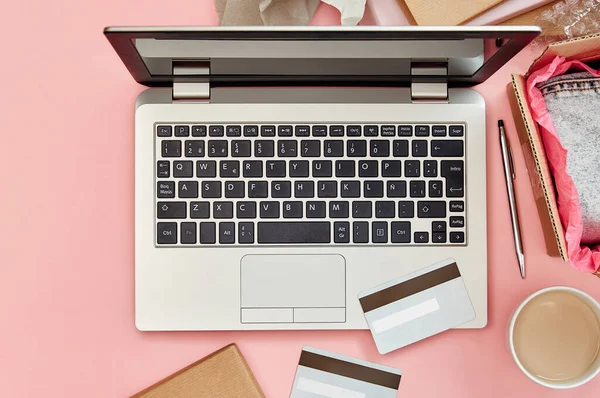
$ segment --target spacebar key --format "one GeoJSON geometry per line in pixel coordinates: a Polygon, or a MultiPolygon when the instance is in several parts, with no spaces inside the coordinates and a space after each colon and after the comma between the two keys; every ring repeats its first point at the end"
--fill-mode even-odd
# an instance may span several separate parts
{"type": "Polygon", "coordinates": [[[330,232],[331,224],[328,222],[258,222],[258,238],[257,240],[259,244],[287,244],[310,243],[330,243],[331,239],[330,232]]]}

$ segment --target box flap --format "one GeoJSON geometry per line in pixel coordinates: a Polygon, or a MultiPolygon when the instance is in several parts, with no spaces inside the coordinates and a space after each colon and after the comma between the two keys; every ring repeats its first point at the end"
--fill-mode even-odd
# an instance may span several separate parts
{"type": "Polygon", "coordinates": [[[560,221],[553,179],[547,160],[543,143],[536,124],[532,118],[526,98],[526,83],[523,76],[512,74],[512,81],[507,88],[510,103],[524,156],[534,193],[535,200],[542,226],[548,254],[552,256],[559,256],[566,262],[568,258],[564,236],[565,232],[560,221]]]}
{"type": "Polygon", "coordinates": [[[135,395],[132,398],[220,398],[264,398],[264,395],[241,353],[235,344],[231,344],[182,369],[135,395]]]}
{"type": "Polygon", "coordinates": [[[562,56],[570,60],[579,60],[583,62],[590,62],[600,59],[600,34],[591,35],[549,44],[545,51],[533,62],[528,71],[526,76],[550,63],[556,56],[562,56]]]}

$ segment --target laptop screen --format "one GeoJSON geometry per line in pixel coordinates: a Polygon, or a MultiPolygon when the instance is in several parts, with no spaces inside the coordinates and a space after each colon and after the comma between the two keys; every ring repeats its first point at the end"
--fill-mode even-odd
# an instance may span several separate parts
{"type": "Polygon", "coordinates": [[[458,85],[472,85],[483,81],[506,62],[540,32],[536,27],[503,28],[498,27],[484,28],[451,27],[437,28],[409,27],[269,27],[229,27],[207,27],[203,28],[107,28],[105,33],[137,81],[149,85],[170,85],[174,81],[210,80],[214,85],[309,84],[352,84],[359,85],[394,84],[402,85],[415,79],[411,69],[418,65],[443,65],[447,72],[443,75],[422,73],[417,77],[421,80],[441,80],[458,85]]]}

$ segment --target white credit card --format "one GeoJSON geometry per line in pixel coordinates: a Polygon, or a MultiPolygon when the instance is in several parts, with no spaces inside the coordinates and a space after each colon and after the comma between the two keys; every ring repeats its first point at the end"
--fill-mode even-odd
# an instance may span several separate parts
{"type": "Polygon", "coordinates": [[[317,397],[336,398],[396,398],[401,377],[401,370],[310,347],[304,347],[301,353],[291,393],[290,398],[313,398],[317,397]]]}
{"type": "Polygon", "coordinates": [[[468,322],[475,318],[475,313],[457,264],[453,257],[407,275],[359,293],[358,297],[366,319],[379,352],[384,354],[468,322]]]}

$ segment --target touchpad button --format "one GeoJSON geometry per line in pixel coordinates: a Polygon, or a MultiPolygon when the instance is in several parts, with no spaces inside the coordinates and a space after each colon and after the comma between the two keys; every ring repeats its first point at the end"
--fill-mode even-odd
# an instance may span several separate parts
{"type": "Polygon", "coordinates": [[[330,255],[247,255],[241,259],[241,293],[242,323],[314,322],[345,322],[345,259],[342,255],[334,254],[330,255]]]}

